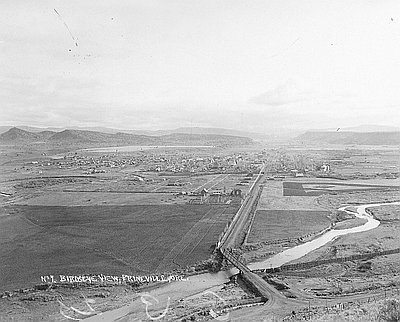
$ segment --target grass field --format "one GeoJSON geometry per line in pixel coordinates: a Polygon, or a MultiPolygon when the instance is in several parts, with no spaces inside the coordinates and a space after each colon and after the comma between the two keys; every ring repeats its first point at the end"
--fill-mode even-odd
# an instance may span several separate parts
{"type": "Polygon", "coordinates": [[[383,223],[390,222],[400,222],[400,205],[384,205],[382,206],[373,208],[369,208],[371,209],[375,217],[383,223]]]}
{"type": "Polygon", "coordinates": [[[0,267],[0,283],[2,291],[40,283],[40,275],[69,275],[102,273],[107,274],[150,274],[156,270],[163,271],[171,267],[169,262],[164,266],[160,264],[167,255],[174,258],[179,264],[188,265],[206,259],[210,256],[212,247],[216,242],[227,221],[235,213],[235,208],[224,206],[185,205],[101,206],[66,207],[62,206],[11,206],[7,209],[10,214],[0,217],[1,228],[0,267]],[[182,243],[186,246],[181,249],[174,248],[182,243]],[[192,242],[188,246],[186,242],[192,242]]]}
{"type": "Polygon", "coordinates": [[[284,196],[282,192],[283,192],[283,182],[273,181],[268,181],[265,185],[260,199],[258,205],[258,210],[273,210],[277,209],[282,210],[326,210],[317,205],[317,197],[303,196],[284,196]]]}
{"type": "Polygon", "coordinates": [[[257,210],[255,219],[252,226],[248,239],[248,243],[257,243],[257,242],[299,237],[309,233],[316,232],[328,227],[330,223],[330,219],[328,218],[329,212],[316,210],[257,210]]]}
{"type": "Polygon", "coordinates": [[[144,205],[177,204],[187,203],[190,198],[185,196],[176,196],[172,194],[164,193],[121,193],[99,192],[66,192],[50,191],[19,202],[21,204],[32,206],[38,206],[42,205],[51,206],[92,206],[99,205],[103,206],[110,205],[144,205]]]}
{"type": "Polygon", "coordinates": [[[379,185],[357,184],[351,183],[331,182],[327,183],[323,182],[283,182],[283,196],[319,196],[324,194],[333,193],[343,193],[358,192],[367,190],[374,191],[384,190],[389,188],[394,189],[398,189],[395,187],[379,185]]]}

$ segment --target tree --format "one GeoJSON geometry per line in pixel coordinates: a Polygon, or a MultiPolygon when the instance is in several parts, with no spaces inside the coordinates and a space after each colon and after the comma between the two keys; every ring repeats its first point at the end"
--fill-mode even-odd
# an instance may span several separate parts
{"type": "Polygon", "coordinates": [[[395,322],[400,321],[400,302],[396,299],[387,299],[379,309],[379,315],[378,313],[379,320],[387,321],[388,322],[395,322]]]}

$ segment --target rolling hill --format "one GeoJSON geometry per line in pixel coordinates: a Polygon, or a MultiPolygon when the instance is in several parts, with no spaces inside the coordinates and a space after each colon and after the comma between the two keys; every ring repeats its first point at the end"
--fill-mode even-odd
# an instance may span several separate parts
{"type": "Polygon", "coordinates": [[[154,136],[138,135],[120,132],[116,133],[107,133],[95,131],[79,130],[72,130],[68,129],[60,132],[44,131],[34,133],[14,127],[5,132],[0,135],[0,143],[13,145],[26,144],[37,142],[42,142],[49,144],[61,146],[74,144],[95,145],[161,145],[207,145],[218,146],[227,145],[231,146],[236,145],[250,145],[254,143],[251,138],[229,135],[207,134],[195,134],[175,133],[164,135],[154,136]]]}
{"type": "Polygon", "coordinates": [[[5,132],[0,135],[0,140],[4,142],[30,142],[39,141],[41,138],[41,136],[35,133],[30,132],[14,127],[5,132]]]}
{"type": "MultiPolygon", "coordinates": [[[[243,131],[232,129],[205,127],[182,127],[174,129],[160,130],[125,130],[103,127],[71,127],[67,129],[65,128],[46,127],[17,126],[17,128],[23,130],[34,133],[49,131],[54,132],[61,132],[67,130],[71,131],[74,130],[82,131],[99,132],[107,134],[115,134],[120,133],[149,136],[159,136],[179,133],[188,134],[222,135],[235,136],[247,137],[255,139],[258,138],[265,138],[265,134],[243,131]]],[[[11,126],[0,126],[0,134],[5,132],[12,128],[11,126]]]]}

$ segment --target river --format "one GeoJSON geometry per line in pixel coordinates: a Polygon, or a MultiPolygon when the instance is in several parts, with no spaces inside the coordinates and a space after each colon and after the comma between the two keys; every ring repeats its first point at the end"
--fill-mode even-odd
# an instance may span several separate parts
{"type": "MultiPolygon", "coordinates": [[[[313,240],[304,244],[289,249],[275,255],[264,261],[256,263],[252,263],[247,266],[251,269],[259,269],[277,267],[299,258],[320,247],[340,236],[348,234],[367,231],[375,228],[379,226],[380,222],[367,213],[365,209],[385,205],[400,205],[400,202],[392,202],[390,203],[381,203],[367,204],[356,206],[357,213],[346,209],[349,206],[339,208],[339,209],[355,215],[360,218],[367,219],[366,223],[360,226],[352,228],[340,230],[332,230],[313,240]]],[[[153,296],[157,298],[169,296],[174,301],[191,296],[200,294],[213,287],[221,286],[228,281],[228,277],[238,272],[236,268],[231,270],[214,274],[208,273],[192,276],[186,281],[180,281],[164,285],[149,292],[153,296]]],[[[143,316],[144,312],[143,303],[147,303],[138,297],[128,305],[87,318],[85,321],[113,321],[129,315],[143,316]]]]}
{"type": "Polygon", "coordinates": [[[309,242],[293,247],[275,255],[261,262],[252,263],[247,266],[252,270],[257,269],[276,268],[294,260],[301,258],[310,252],[319,248],[340,236],[355,233],[367,231],[375,228],[379,226],[380,222],[367,213],[365,209],[385,205],[400,205],[400,202],[393,202],[389,203],[381,203],[367,204],[355,206],[357,213],[347,210],[347,206],[338,209],[354,215],[359,218],[366,219],[366,223],[360,226],[352,228],[340,230],[331,230],[327,232],[319,237],[314,239],[309,242]]]}

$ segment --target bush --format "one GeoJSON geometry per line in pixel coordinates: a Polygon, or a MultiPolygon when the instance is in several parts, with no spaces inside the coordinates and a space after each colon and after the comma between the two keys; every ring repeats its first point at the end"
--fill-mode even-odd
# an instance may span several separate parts
{"type": "Polygon", "coordinates": [[[379,319],[384,321],[393,322],[400,321],[400,301],[396,299],[387,299],[379,309],[378,317],[379,319]]]}

